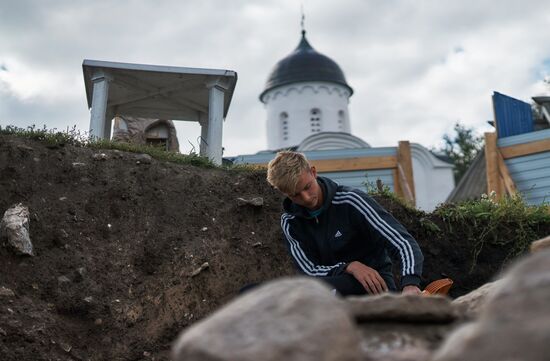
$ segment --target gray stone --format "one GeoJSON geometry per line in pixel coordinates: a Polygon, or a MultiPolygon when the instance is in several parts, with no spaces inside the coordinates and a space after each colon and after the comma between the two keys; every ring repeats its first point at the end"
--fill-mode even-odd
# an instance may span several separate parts
{"type": "Polygon", "coordinates": [[[487,299],[491,297],[502,284],[502,279],[491,282],[487,283],[475,290],[452,301],[453,306],[457,311],[460,314],[467,319],[476,319],[487,302],[487,299]]]}
{"type": "Polygon", "coordinates": [[[119,150],[116,149],[111,151],[113,158],[115,158],[119,159],[123,158],[123,152],[122,152],[119,150]]]}
{"type": "Polygon", "coordinates": [[[451,302],[447,297],[439,296],[424,296],[386,293],[381,295],[371,296],[357,296],[347,298],[347,303],[350,314],[359,322],[384,321],[413,322],[448,323],[453,321],[458,318],[456,312],[452,307],[451,302]]]}
{"type": "Polygon", "coordinates": [[[431,351],[425,348],[418,347],[412,346],[405,346],[395,350],[391,352],[376,352],[370,351],[364,355],[363,361],[378,361],[376,360],[385,361],[423,361],[428,360],[431,355],[431,351]]]}
{"type": "Polygon", "coordinates": [[[346,303],[351,316],[355,318],[358,323],[362,340],[361,347],[365,360],[419,360],[427,360],[433,351],[439,346],[441,342],[455,327],[454,322],[457,318],[456,312],[453,308],[449,299],[442,296],[431,296],[392,294],[383,294],[374,296],[347,297],[346,303]]]}
{"type": "Polygon", "coordinates": [[[0,224],[0,232],[1,238],[7,240],[8,244],[12,246],[18,254],[34,256],[33,249],[33,245],[31,242],[29,232],[29,212],[28,207],[24,206],[20,203],[19,203],[6,210],[0,224]]]}
{"type": "Polygon", "coordinates": [[[65,283],[70,283],[71,281],[67,276],[63,275],[57,278],[58,283],[62,284],[65,283]]]}
{"type": "Polygon", "coordinates": [[[92,159],[100,161],[104,161],[108,159],[108,158],[107,154],[103,153],[97,153],[92,155],[92,159]]]}
{"type": "Polygon", "coordinates": [[[239,197],[238,199],[237,197],[237,204],[240,206],[249,205],[257,207],[259,207],[263,206],[264,202],[262,197],[255,197],[248,199],[239,197]]]}
{"type": "Polygon", "coordinates": [[[30,152],[34,151],[34,148],[31,147],[23,144],[19,144],[21,145],[17,145],[17,148],[24,151],[32,151],[30,152]]]}
{"type": "Polygon", "coordinates": [[[359,335],[342,301],[333,295],[329,288],[320,282],[310,278],[289,278],[267,283],[243,295],[216,312],[206,319],[196,323],[179,336],[174,348],[174,359],[187,361],[258,360],[268,361],[273,360],[320,360],[360,360],[359,335]]]}
{"type": "Polygon", "coordinates": [[[210,266],[208,262],[204,262],[201,266],[193,271],[190,276],[193,277],[197,276],[198,275],[203,271],[209,268],[210,266]]]}
{"type": "Polygon", "coordinates": [[[75,275],[75,279],[78,281],[82,281],[86,275],[87,273],[87,271],[85,267],[80,267],[76,269],[75,275]]]}
{"type": "Polygon", "coordinates": [[[136,160],[136,163],[139,164],[149,164],[151,163],[153,158],[148,154],[139,154],[135,156],[136,160]]]}
{"type": "Polygon", "coordinates": [[[0,289],[0,297],[11,297],[15,296],[15,293],[10,289],[3,286],[1,286],[0,289]]]}
{"type": "Polygon", "coordinates": [[[364,323],[359,325],[361,337],[361,348],[365,358],[369,360],[394,360],[406,358],[416,360],[427,360],[428,358],[420,355],[431,354],[436,348],[440,346],[442,340],[450,334],[457,326],[452,323],[446,324],[436,323],[436,324],[421,322],[396,322],[378,321],[376,322],[364,323]]]}
{"type": "Polygon", "coordinates": [[[550,353],[550,299],[550,249],[533,254],[531,257],[521,260],[502,278],[502,283],[488,299],[486,306],[482,310],[477,321],[461,328],[452,334],[437,352],[433,361],[450,361],[467,360],[471,361],[492,360],[509,360],[540,361],[547,360],[550,353]]]}
{"type": "Polygon", "coordinates": [[[113,141],[121,142],[125,142],[145,145],[150,143],[150,137],[159,139],[157,132],[155,130],[159,126],[166,129],[169,137],[166,139],[167,150],[174,152],[179,152],[179,144],[175,127],[173,121],[139,117],[134,117],[125,115],[123,116],[120,115],[115,117],[113,127],[113,141]]]}
{"type": "Polygon", "coordinates": [[[550,236],[548,236],[544,238],[533,242],[530,247],[530,250],[532,253],[542,251],[542,250],[550,248],[550,236]]]}

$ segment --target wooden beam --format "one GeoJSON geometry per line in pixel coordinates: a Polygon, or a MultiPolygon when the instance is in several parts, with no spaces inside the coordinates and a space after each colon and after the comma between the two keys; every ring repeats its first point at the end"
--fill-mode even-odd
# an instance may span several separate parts
{"type": "Polygon", "coordinates": [[[495,132],[491,133],[485,133],[485,147],[486,165],[487,191],[488,193],[495,192],[498,198],[500,198],[502,194],[500,187],[500,177],[498,167],[498,156],[497,141],[497,137],[495,132]]]}
{"type": "Polygon", "coordinates": [[[500,148],[500,152],[501,152],[504,159],[507,159],[522,156],[543,152],[550,151],[550,139],[541,140],[522,144],[510,146],[500,148]]]}
{"type": "Polygon", "coordinates": [[[316,160],[309,160],[312,165],[315,166],[318,172],[350,171],[357,170],[389,169],[397,167],[397,158],[394,156],[383,156],[381,157],[362,157],[338,159],[316,160]]]}
{"type": "Polygon", "coordinates": [[[508,168],[505,163],[502,154],[497,149],[498,157],[498,167],[500,176],[503,182],[504,188],[505,189],[507,194],[512,195],[512,196],[516,194],[516,189],[515,184],[513,180],[510,175],[508,168]]]}
{"type": "Polygon", "coordinates": [[[494,126],[495,130],[495,134],[498,134],[498,127],[497,114],[494,99],[494,92],[492,96],[491,95],[491,100],[493,112],[494,126]]]}
{"type": "Polygon", "coordinates": [[[394,193],[398,196],[402,198],[404,198],[404,195],[401,188],[399,179],[398,170],[396,167],[392,172],[393,177],[394,193]]]}
{"type": "MultiPolygon", "coordinates": [[[[328,172],[345,171],[364,170],[387,169],[395,169],[397,166],[397,160],[396,156],[383,156],[379,157],[361,157],[337,159],[317,160],[309,160],[309,163],[316,168],[317,172],[328,172]]],[[[262,163],[256,164],[249,164],[249,166],[260,169],[266,169],[268,164],[262,163]]]]}
{"type": "Polygon", "coordinates": [[[414,196],[412,191],[410,188],[406,178],[405,173],[401,164],[398,164],[397,168],[397,172],[400,185],[402,190],[403,196],[403,197],[406,201],[411,203],[414,204],[414,196]]]}
{"type": "Polygon", "coordinates": [[[413,197],[409,200],[415,205],[415,197],[416,199],[413,172],[413,168],[412,163],[411,150],[409,141],[399,141],[398,146],[397,160],[398,164],[398,169],[400,165],[401,166],[404,179],[402,180],[406,181],[406,185],[402,183],[401,188],[403,189],[405,197],[407,197],[407,187],[410,192],[410,196],[413,197]]]}

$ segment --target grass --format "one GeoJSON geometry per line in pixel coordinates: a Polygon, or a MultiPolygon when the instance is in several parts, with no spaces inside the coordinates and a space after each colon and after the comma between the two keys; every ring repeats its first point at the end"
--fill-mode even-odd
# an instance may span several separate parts
{"type": "Polygon", "coordinates": [[[479,255],[485,246],[489,244],[500,247],[506,250],[506,258],[505,262],[525,252],[529,247],[531,243],[541,237],[540,232],[541,227],[550,225],[550,210],[548,204],[534,205],[527,205],[520,195],[503,197],[498,200],[493,192],[489,195],[482,195],[481,199],[454,204],[445,204],[436,209],[433,214],[440,217],[447,224],[449,234],[454,231],[453,227],[461,227],[460,232],[465,233],[466,240],[473,243],[473,255],[472,270],[475,266],[479,255]]]}
{"type": "Polygon", "coordinates": [[[181,164],[187,164],[207,168],[218,168],[229,169],[239,171],[250,171],[257,170],[253,167],[244,165],[230,165],[218,166],[206,157],[201,156],[193,152],[188,154],[184,154],[168,151],[162,148],[149,145],[144,145],[122,142],[116,142],[108,140],[100,140],[94,139],[86,133],[81,132],[74,127],[61,131],[56,129],[38,128],[35,125],[24,128],[9,125],[5,127],[0,126],[0,134],[7,135],[11,135],[40,141],[52,146],[59,147],[67,145],[71,145],[79,147],[87,147],[93,149],[110,149],[143,154],[147,154],[156,159],[181,164]]]}
{"type": "Polygon", "coordinates": [[[468,242],[472,251],[470,273],[475,269],[480,254],[486,246],[495,246],[503,250],[505,257],[503,265],[517,256],[526,252],[532,242],[547,235],[545,233],[550,227],[550,207],[548,203],[537,205],[527,205],[521,195],[507,196],[496,200],[496,194],[482,195],[480,199],[453,204],[449,203],[441,205],[431,213],[425,213],[417,209],[409,203],[392,192],[389,187],[377,182],[367,182],[363,183],[370,195],[383,197],[404,207],[410,215],[417,218],[421,227],[430,235],[435,238],[456,235],[464,242],[468,242]]]}
{"type": "Polygon", "coordinates": [[[405,208],[410,212],[414,212],[412,213],[417,214],[423,213],[412,204],[395,193],[386,185],[382,183],[380,179],[378,179],[374,182],[368,180],[362,183],[366,189],[368,194],[372,196],[379,196],[390,200],[391,201],[399,204],[405,208]]]}

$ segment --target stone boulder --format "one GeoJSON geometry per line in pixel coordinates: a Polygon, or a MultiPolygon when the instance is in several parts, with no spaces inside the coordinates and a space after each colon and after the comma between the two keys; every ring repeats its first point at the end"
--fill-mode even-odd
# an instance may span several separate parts
{"type": "Polygon", "coordinates": [[[362,340],[361,345],[364,360],[405,361],[426,361],[441,342],[456,326],[457,315],[448,298],[443,296],[429,296],[394,294],[382,294],[384,295],[371,296],[349,297],[346,301],[350,314],[357,321],[362,340]]]}
{"type": "Polygon", "coordinates": [[[174,359],[190,361],[257,360],[299,360],[303,361],[342,360],[360,360],[359,336],[353,321],[350,317],[342,300],[332,294],[329,288],[319,281],[309,278],[288,278],[267,283],[246,293],[205,319],[192,326],[181,334],[175,344],[174,351],[174,359]]]}
{"type": "Polygon", "coordinates": [[[469,293],[455,299],[452,303],[458,313],[467,319],[476,319],[487,302],[503,283],[502,278],[488,283],[469,293]]]}
{"type": "Polygon", "coordinates": [[[174,152],[179,152],[179,144],[176,129],[172,120],[167,120],[139,117],[134,117],[126,115],[122,116],[114,117],[113,134],[113,141],[123,142],[127,142],[144,145],[150,142],[150,138],[159,140],[164,139],[166,142],[166,150],[174,152]]]}
{"type": "Polygon", "coordinates": [[[532,243],[530,247],[530,251],[533,253],[541,251],[550,248],[550,235],[546,237],[541,239],[533,242],[532,243]]]}
{"type": "Polygon", "coordinates": [[[20,255],[28,255],[33,256],[33,245],[31,242],[29,234],[29,211],[28,207],[24,206],[20,203],[19,203],[6,210],[0,223],[0,237],[4,240],[20,255]]]}
{"type": "Polygon", "coordinates": [[[447,297],[439,296],[428,296],[408,295],[389,293],[374,296],[348,297],[347,304],[352,315],[359,323],[371,321],[423,322],[428,323],[448,323],[454,321],[457,317],[456,313],[447,297]]]}
{"type": "Polygon", "coordinates": [[[454,361],[465,360],[474,361],[489,360],[540,361],[547,360],[550,352],[550,250],[546,250],[534,254],[516,264],[502,279],[502,283],[488,300],[477,321],[463,327],[451,334],[434,356],[433,361],[454,361]]]}

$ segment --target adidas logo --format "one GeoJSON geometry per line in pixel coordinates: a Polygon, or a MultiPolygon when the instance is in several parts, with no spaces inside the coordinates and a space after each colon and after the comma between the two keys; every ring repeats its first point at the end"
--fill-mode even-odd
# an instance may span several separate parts
{"type": "Polygon", "coordinates": [[[342,233],[338,230],[335,235],[335,238],[339,238],[338,237],[342,236],[342,233]]]}

